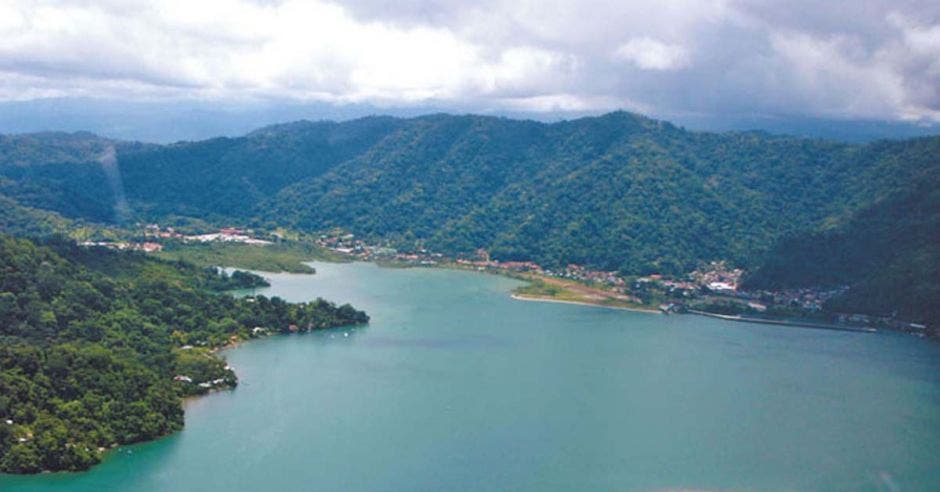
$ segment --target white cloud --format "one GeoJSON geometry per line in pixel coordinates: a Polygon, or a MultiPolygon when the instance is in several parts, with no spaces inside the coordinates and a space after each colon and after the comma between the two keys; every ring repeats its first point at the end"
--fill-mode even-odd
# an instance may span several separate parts
{"type": "Polygon", "coordinates": [[[605,111],[611,108],[621,108],[639,112],[649,112],[650,108],[644,107],[632,101],[605,96],[588,96],[560,93],[536,96],[507,98],[500,101],[505,107],[515,110],[531,112],[590,112],[605,111]]]}
{"type": "Polygon", "coordinates": [[[150,7],[141,4],[141,14],[126,10],[36,2],[5,5],[6,11],[27,17],[27,22],[10,22],[0,30],[0,70],[57,81],[63,93],[82,91],[96,81],[130,80],[153,86],[155,91],[174,86],[186,94],[296,97],[344,101],[395,100],[416,101],[498,93],[505,90],[537,90],[540,82],[568,72],[575,62],[572,56],[530,46],[484,47],[460,38],[448,29],[421,25],[403,27],[379,22],[358,20],[342,7],[325,2],[289,1],[274,5],[259,5],[237,0],[216,0],[195,2],[165,1],[150,7]]]}
{"type": "Polygon", "coordinates": [[[615,56],[620,59],[631,62],[641,69],[663,71],[681,69],[689,64],[690,58],[685,49],[677,45],[668,44],[646,37],[631,39],[631,40],[619,46],[615,52],[615,56]]]}
{"type": "Polygon", "coordinates": [[[878,61],[865,56],[852,55],[860,49],[851,39],[836,36],[825,39],[816,38],[802,33],[782,33],[772,36],[771,41],[781,61],[780,73],[793,92],[801,99],[802,104],[816,107],[818,112],[827,116],[836,116],[848,110],[861,117],[874,117],[903,105],[905,95],[900,77],[895,72],[878,61]]]}
{"type": "Polygon", "coordinates": [[[84,96],[234,100],[268,98],[407,105],[431,102],[440,106],[521,109],[537,111],[600,111],[625,107],[660,113],[711,113],[744,112],[900,119],[940,119],[940,9],[928,0],[858,0],[865,4],[847,17],[843,6],[813,3],[809,0],[746,2],[742,0],[695,1],[691,0],[483,0],[479,2],[408,0],[395,4],[377,0],[199,0],[74,0],[0,0],[0,100],[55,96],[84,96]]]}

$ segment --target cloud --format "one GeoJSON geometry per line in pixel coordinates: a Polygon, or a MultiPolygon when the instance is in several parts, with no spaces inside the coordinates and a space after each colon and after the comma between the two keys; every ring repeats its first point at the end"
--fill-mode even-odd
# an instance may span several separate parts
{"type": "Polygon", "coordinates": [[[580,0],[482,0],[478,2],[409,0],[391,3],[384,0],[199,0],[102,0],[98,1],[0,0],[0,101],[69,96],[234,101],[267,99],[407,106],[432,104],[442,107],[551,112],[637,109],[664,116],[679,114],[762,114],[940,121],[940,7],[923,0],[860,0],[848,16],[844,4],[797,0],[634,1],[580,0]]]}
{"type": "Polygon", "coordinates": [[[688,52],[680,46],[667,44],[647,37],[643,37],[630,40],[617,48],[615,56],[623,60],[628,61],[645,70],[674,70],[686,66],[689,62],[688,52]]]}

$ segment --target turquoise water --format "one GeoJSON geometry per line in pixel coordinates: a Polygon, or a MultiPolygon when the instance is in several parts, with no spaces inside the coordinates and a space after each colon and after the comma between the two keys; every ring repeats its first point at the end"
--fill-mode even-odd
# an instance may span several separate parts
{"type": "Polygon", "coordinates": [[[242,382],[236,390],[193,400],[186,407],[186,430],[160,441],[119,449],[88,473],[22,477],[0,476],[0,490],[161,490],[176,491],[249,490],[388,491],[489,490],[940,490],[940,349],[936,344],[905,336],[836,332],[735,323],[692,316],[667,316],[571,305],[513,301],[507,295],[516,280],[467,272],[425,269],[386,269],[358,264],[316,264],[318,275],[267,275],[274,285],[264,293],[299,301],[321,296],[365,308],[374,319],[368,327],[277,337],[251,342],[226,353],[242,382]]]}

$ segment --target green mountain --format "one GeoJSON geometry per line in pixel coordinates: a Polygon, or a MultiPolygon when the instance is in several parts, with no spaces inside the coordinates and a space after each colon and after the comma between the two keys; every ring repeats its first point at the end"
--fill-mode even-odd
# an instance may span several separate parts
{"type": "Polygon", "coordinates": [[[311,232],[340,226],[362,237],[387,240],[406,248],[426,247],[459,256],[485,247],[495,258],[533,260],[550,267],[574,263],[627,273],[682,273],[706,261],[726,259],[750,269],[758,268],[777,243],[797,237],[838,228],[905,191],[918,189],[940,170],[940,137],[858,144],[768,135],[760,132],[700,133],[626,112],[550,124],[479,116],[432,115],[408,119],[373,117],[340,123],[304,121],[264,128],[244,136],[161,146],[114,142],[120,172],[116,174],[81,150],[31,164],[0,164],[0,192],[24,206],[55,211],[67,218],[107,222],[135,218],[164,221],[183,216],[221,223],[290,227],[311,232]]]}
{"type": "Polygon", "coordinates": [[[746,279],[745,288],[776,289],[809,286],[852,286],[846,293],[830,301],[829,309],[841,312],[863,313],[880,316],[896,315],[903,319],[925,322],[940,320],[940,233],[940,174],[934,173],[913,184],[911,189],[901,190],[854,213],[843,222],[808,231],[782,240],[769,252],[761,266],[746,279]]]}
{"type": "Polygon", "coordinates": [[[934,166],[940,140],[862,146],[753,134],[709,134],[688,132],[671,125],[620,112],[606,116],[550,125],[490,118],[437,116],[414,120],[406,127],[390,135],[366,153],[333,168],[329,172],[292,185],[262,205],[258,213],[271,223],[284,222],[307,230],[341,225],[361,234],[420,241],[437,250],[463,253],[486,247],[498,258],[535,260],[550,266],[577,263],[634,273],[687,271],[703,260],[727,258],[751,266],[776,239],[829,219],[915,179],[924,168],[934,166]],[[891,178],[868,184],[884,175],[891,178]]]}

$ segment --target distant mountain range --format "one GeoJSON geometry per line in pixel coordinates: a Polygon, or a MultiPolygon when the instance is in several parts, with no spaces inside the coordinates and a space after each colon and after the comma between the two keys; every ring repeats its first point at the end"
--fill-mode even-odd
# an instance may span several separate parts
{"type": "MultiPolygon", "coordinates": [[[[217,224],[236,223],[263,227],[281,226],[310,231],[341,227],[361,236],[386,239],[406,248],[425,247],[457,256],[485,248],[496,258],[538,261],[548,267],[575,263],[633,274],[686,272],[706,261],[726,259],[752,270],[751,286],[854,285],[853,291],[878,304],[845,298],[846,306],[880,312],[897,307],[914,319],[925,319],[928,309],[918,304],[935,304],[938,277],[940,136],[857,144],[747,132],[709,133],[692,131],[630,113],[620,112],[551,124],[482,116],[431,115],[412,118],[371,117],[338,123],[301,121],[262,128],[244,136],[162,145],[115,141],[89,134],[48,133],[0,137],[0,193],[26,213],[54,212],[65,219],[104,222],[128,220],[166,221],[185,216],[217,224]],[[108,153],[113,147],[118,162],[109,164],[108,153]]],[[[11,225],[17,213],[11,211],[0,219],[11,225]]]]}
{"type": "MultiPolygon", "coordinates": [[[[378,114],[405,118],[440,112],[459,114],[480,112],[475,107],[433,102],[421,106],[393,107],[364,104],[337,104],[283,100],[231,102],[187,100],[172,101],[124,100],[101,98],[63,97],[0,102],[0,133],[31,133],[43,131],[87,131],[117,139],[162,143],[198,140],[222,136],[240,136],[259,127],[274,123],[306,119],[343,121],[378,114]]],[[[664,113],[655,116],[691,130],[720,132],[761,130],[776,134],[830,139],[861,143],[886,138],[899,139],[940,134],[940,123],[875,120],[852,120],[784,114],[710,114],[664,113]]],[[[549,122],[591,116],[595,112],[575,111],[529,112],[505,110],[488,115],[549,122]]]]}

